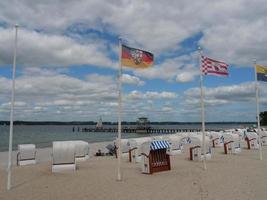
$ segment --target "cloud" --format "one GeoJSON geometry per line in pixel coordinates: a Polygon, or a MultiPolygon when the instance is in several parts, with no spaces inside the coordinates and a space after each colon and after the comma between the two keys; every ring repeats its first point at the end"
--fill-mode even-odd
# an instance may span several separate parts
{"type": "MultiPolygon", "coordinates": [[[[58,119],[54,114],[58,111],[67,119],[72,120],[73,115],[74,115],[80,111],[84,111],[82,115],[76,115],[77,119],[86,120],[86,118],[94,118],[96,113],[102,113],[101,109],[104,109],[106,113],[109,113],[110,120],[114,117],[112,113],[116,112],[116,107],[112,106],[112,104],[116,105],[117,101],[117,83],[112,76],[107,76],[96,74],[90,74],[83,80],[53,71],[46,68],[43,72],[39,69],[39,75],[32,76],[32,70],[26,68],[22,73],[22,75],[17,77],[16,82],[16,92],[15,90],[16,99],[15,110],[17,119],[33,119],[38,118],[39,120],[58,119]]],[[[1,95],[0,100],[0,109],[5,111],[0,116],[1,119],[6,119],[8,118],[7,114],[10,108],[11,80],[3,77],[0,78],[0,83],[3,87],[0,88],[1,95]]]]}
{"type": "Polygon", "coordinates": [[[139,79],[141,78],[138,78],[138,77],[127,74],[123,74],[122,77],[122,82],[126,84],[140,86],[142,86],[146,83],[143,81],[139,79]]]}
{"type": "Polygon", "coordinates": [[[133,99],[173,99],[177,97],[177,94],[176,93],[163,91],[164,92],[156,92],[148,91],[144,93],[134,90],[135,91],[133,91],[128,94],[128,98],[133,99]]]}
{"type": "Polygon", "coordinates": [[[134,71],[134,74],[143,77],[150,79],[161,79],[171,81],[175,80],[177,82],[183,83],[191,81],[199,74],[199,70],[197,66],[197,58],[198,58],[196,53],[193,53],[189,55],[179,56],[177,57],[164,60],[161,64],[155,66],[144,70],[138,70],[134,71]]]}
{"type": "MultiPolygon", "coordinates": [[[[113,51],[114,42],[108,38],[120,35],[132,45],[154,52],[157,57],[169,52],[174,52],[184,48],[184,41],[199,33],[203,34],[200,43],[206,54],[239,66],[251,65],[253,57],[262,63],[267,62],[265,57],[267,38],[266,33],[267,9],[264,0],[253,2],[248,0],[228,1],[213,1],[209,0],[189,2],[185,0],[166,3],[161,1],[110,1],[91,1],[81,0],[55,1],[49,0],[44,2],[11,0],[0,2],[0,21],[10,24],[20,23],[24,31],[20,30],[20,39],[25,38],[21,50],[27,54],[21,57],[22,62],[47,64],[48,60],[53,63],[65,65],[70,64],[90,64],[100,66],[116,66],[108,57],[110,54],[109,50],[113,51]],[[88,37],[92,37],[88,45],[80,44],[88,41],[88,37]],[[17,9],[13,9],[15,3],[17,9]],[[42,31],[37,32],[32,30],[42,31]]],[[[158,73],[168,64],[167,75],[161,73],[162,79],[170,79],[170,72],[179,72],[167,58],[165,64],[156,66],[157,72],[153,68],[150,75],[146,73],[146,77],[159,77],[158,73]]],[[[13,34],[9,29],[2,31],[0,37],[5,47],[10,47],[13,41],[9,39],[13,34]]],[[[11,52],[0,50],[0,61],[10,63],[12,56],[11,52]]],[[[177,82],[184,82],[192,79],[188,74],[174,75],[177,82]]]]}
{"type": "MultiPolygon", "coordinates": [[[[219,110],[225,110],[223,111],[230,110],[228,111],[234,110],[241,113],[246,112],[244,111],[255,113],[256,104],[255,95],[256,95],[255,90],[255,82],[245,82],[247,83],[236,84],[238,85],[223,86],[212,88],[205,88],[205,106],[208,110],[212,110],[213,113],[215,113],[217,108],[219,110]]],[[[200,110],[200,88],[192,88],[184,91],[185,101],[181,104],[188,109],[195,109],[200,110]]],[[[260,104],[262,105],[262,109],[266,108],[266,101],[267,93],[264,88],[267,86],[263,84],[265,83],[259,85],[260,91],[260,104]]],[[[229,113],[225,113],[226,117],[229,113]]]]}
{"type": "MultiPolygon", "coordinates": [[[[25,113],[30,119],[46,119],[52,117],[56,119],[69,119],[73,116],[83,119],[93,118],[100,113],[114,120],[117,109],[117,80],[112,76],[96,74],[79,78],[68,75],[67,68],[58,68],[63,66],[80,65],[87,65],[100,67],[117,68],[116,58],[118,54],[117,37],[121,36],[131,46],[141,48],[152,52],[155,56],[155,66],[145,70],[130,70],[133,75],[124,75],[124,83],[140,86],[144,86],[144,79],[158,79],[167,81],[166,87],[172,87],[171,84],[182,83],[187,87],[186,83],[194,80],[199,74],[198,56],[195,50],[199,43],[202,47],[204,54],[239,67],[252,65],[252,59],[256,58],[258,63],[267,63],[266,54],[267,38],[266,34],[267,10],[265,0],[252,1],[246,0],[228,1],[196,0],[190,1],[185,0],[165,2],[157,0],[142,1],[138,0],[108,0],[104,1],[70,0],[44,1],[22,0],[0,1],[0,58],[1,67],[12,63],[13,56],[14,30],[9,27],[16,23],[20,23],[18,46],[18,64],[26,67],[21,73],[17,80],[16,98],[18,102],[26,102],[20,108],[18,117],[23,118],[25,113]],[[53,70],[38,67],[54,67],[53,70]]],[[[177,120],[192,119],[199,121],[199,88],[192,88],[186,91],[182,97],[170,92],[149,91],[142,87],[142,91],[134,91],[124,94],[124,112],[126,118],[130,118],[128,114],[132,112],[138,115],[144,115],[151,112],[164,114],[151,116],[154,120],[172,117],[177,120]],[[170,105],[163,104],[165,100],[170,101],[170,105]]],[[[251,120],[254,113],[254,88],[253,83],[242,83],[240,84],[206,89],[206,100],[207,110],[218,106],[220,111],[209,112],[208,117],[229,116],[235,119],[241,114],[251,120]],[[222,113],[229,108],[232,113],[222,113]]],[[[6,117],[10,93],[10,79],[0,76],[0,106],[0,118],[6,117]]],[[[266,107],[266,92],[261,85],[261,105],[266,107]]]]}
{"type": "MultiPolygon", "coordinates": [[[[94,42],[85,44],[81,44],[65,36],[57,35],[53,35],[20,29],[18,36],[18,48],[17,63],[21,65],[36,66],[40,65],[43,66],[67,66],[75,64],[79,64],[82,65],[86,64],[112,68],[116,66],[106,55],[102,50],[102,45],[100,42],[99,44],[94,42]]],[[[10,29],[0,29],[0,64],[11,64],[13,60],[13,55],[14,31],[10,29]]]]}

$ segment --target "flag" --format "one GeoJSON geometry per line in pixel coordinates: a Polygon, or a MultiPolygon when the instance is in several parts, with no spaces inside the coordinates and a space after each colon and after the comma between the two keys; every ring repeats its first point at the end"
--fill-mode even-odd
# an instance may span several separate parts
{"type": "Polygon", "coordinates": [[[212,59],[205,56],[201,56],[202,67],[202,71],[203,75],[211,75],[224,76],[228,76],[228,64],[227,64],[223,62],[212,59]]]}
{"type": "Polygon", "coordinates": [[[133,48],[123,45],[122,46],[122,51],[121,60],[121,64],[124,66],[136,68],[147,68],[153,65],[153,54],[149,52],[142,50],[133,48]]]}
{"type": "Polygon", "coordinates": [[[267,81],[267,67],[262,66],[260,65],[256,65],[257,80],[260,81],[267,81]]]}

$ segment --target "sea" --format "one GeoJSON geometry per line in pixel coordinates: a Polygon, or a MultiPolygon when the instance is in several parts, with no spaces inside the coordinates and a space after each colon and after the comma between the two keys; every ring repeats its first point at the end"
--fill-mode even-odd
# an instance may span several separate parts
{"type": "MultiPolygon", "coordinates": [[[[27,143],[35,144],[39,148],[52,147],[52,141],[78,140],[83,140],[91,143],[100,142],[113,141],[117,138],[117,133],[111,132],[77,132],[78,126],[82,131],[82,128],[94,128],[94,126],[86,125],[72,126],[74,125],[15,125],[13,128],[13,150],[17,149],[18,144],[29,144],[27,143]],[[73,128],[76,130],[73,132],[73,128]]],[[[0,151],[7,151],[9,143],[9,125],[0,125],[0,151]]],[[[152,128],[173,129],[201,129],[201,124],[179,124],[175,125],[152,125],[152,128]]],[[[226,129],[246,127],[250,126],[249,124],[223,123],[216,124],[206,124],[206,129],[226,129]]],[[[122,133],[122,138],[134,138],[147,136],[160,135],[156,133],[152,134],[124,133],[122,133]]],[[[103,126],[106,128],[116,128],[117,126],[113,125],[109,125],[108,127],[103,126]]]]}

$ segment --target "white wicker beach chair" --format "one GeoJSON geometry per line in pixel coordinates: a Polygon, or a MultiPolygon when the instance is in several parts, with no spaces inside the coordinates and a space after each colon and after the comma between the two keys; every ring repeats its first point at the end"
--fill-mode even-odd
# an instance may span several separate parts
{"type": "Polygon", "coordinates": [[[210,132],[209,135],[210,139],[212,144],[211,144],[213,148],[217,147],[221,147],[223,146],[223,142],[221,138],[222,138],[222,133],[220,132],[210,132]]]}
{"type": "Polygon", "coordinates": [[[75,151],[75,145],[73,142],[65,141],[55,141],[57,142],[53,142],[52,153],[52,172],[70,171],[74,171],[76,170],[75,151]]]}
{"type": "Polygon", "coordinates": [[[211,159],[211,153],[212,155],[211,149],[211,145],[209,137],[205,136],[205,141],[206,151],[204,155],[202,150],[203,148],[202,135],[190,135],[192,136],[188,137],[188,144],[185,145],[185,150],[187,158],[189,158],[189,160],[197,160],[199,161],[204,159],[204,156],[205,154],[205,159],[207,160],[211,159]]]}
{"type": "Polygon", "coordinates": [[[225,133],[223,133],[224,149],[224,153],[227,154],[236,154],[241,153],[241,143],[240,138],[238,134],[233,134],[229,132],[225,133]]]}
{"type": "Polygon", "coordinates": [[[262,145],[267,145],[267,130],[266,129],[262,129],[261,134],[261,139],[262,145]]]}
{"type": "MultiPolygon", "coordinates": [[[[129,144],[128,139],[121,139],[121,157],[126,158],[128,159],[129,157],[129,144]]],[[[118,155],[118,147],[119,149],[118,139],[117,138],[114,142],[115,144],[116,154],[116,158],[118,155]]]]}
{"type": "Polygon", "coordinates": [[[179,155],[182,153],[183,146],[182,145],[182,136],[180,136],[176,134],[172,135],[169,135],[168,138],[164,138],[169,142],[170,146],[170,148],[168,152],[167,153],[172,156],[179,155]]]}
{"type": "Polygon", "coordinates": [[[132,144],[132,148],[131,146],[132,149],[135,144],[136,147],[132,155],[134,155],[134,159],[133,157],[134,162],[140,163],[141,161],[141,154],[142,152],[141,147],[143,143],[147,142],[151,142],[153,139],[150,137],[139,137],[141,138],[137,138],[133,139],[136,141],[132,144]]]}
{"type": "Polygon", "coordinates": [[[250,149],[259,149],[259,138],[257,133],[255,132],[246,132],[245,137],[246,142],[247,144],[247,148],[250,149]]]}
{"type": "Polygon", "coordinates": [[[90,151],[89,144],[89,143],[84,141],[78,140],[76,141],[68,141],[74,144],[75,146],[75,160],[79,162],[81,161],[85,161],[89,159],[90,158],[89,149],[90,151]]]}
{"type": "Polygon", "coordinates": [[[17,161],[17,165],[19,166],[23,165],[36,164],[36,148],[34,144],[21,144],[19,145],[18,146],[17,161]]]}

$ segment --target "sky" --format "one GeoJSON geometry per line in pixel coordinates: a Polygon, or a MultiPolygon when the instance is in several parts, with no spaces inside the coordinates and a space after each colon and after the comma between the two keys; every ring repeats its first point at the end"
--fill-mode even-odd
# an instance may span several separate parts
{"type": "MultiPolygon", "coordinates": [[[[48,0],[44,1],[36,0],[1,0],[0,5],[0,120],[9,120],[10,116],[12,71],[15,32],[14,25],[19,24],[18,40],[14,120],[37,121],[97,121],[101,115],[103,121],[109,121],[116,122],[118,118],[118,85],[119,53],[118,38],[122,38],[124,44],[132,47],[146,50],[154,54],[154,65],[147,69],[134,69],[123,67],[123,77],[122,100],[123,104],[122,121],[135,121],[139,117],[147,117],[152,121],[195,122],[201,122],[200,95],[200,69],[198,47],[200,46],[204,55],[229,64],[229,77],[204,76],[205,104],[205,117],[207,122],[245,121],[256,121],[255,78],[253,60],[256,59],[257,63],[266,66],[267,62],[267,5],[265,0],[223,0],[219,1],[209,0],[171,0],[167,1],[153,0],[48,0]]],[[[267,82],[259,82],[260,111],[267,110],[267,82]]]]}

